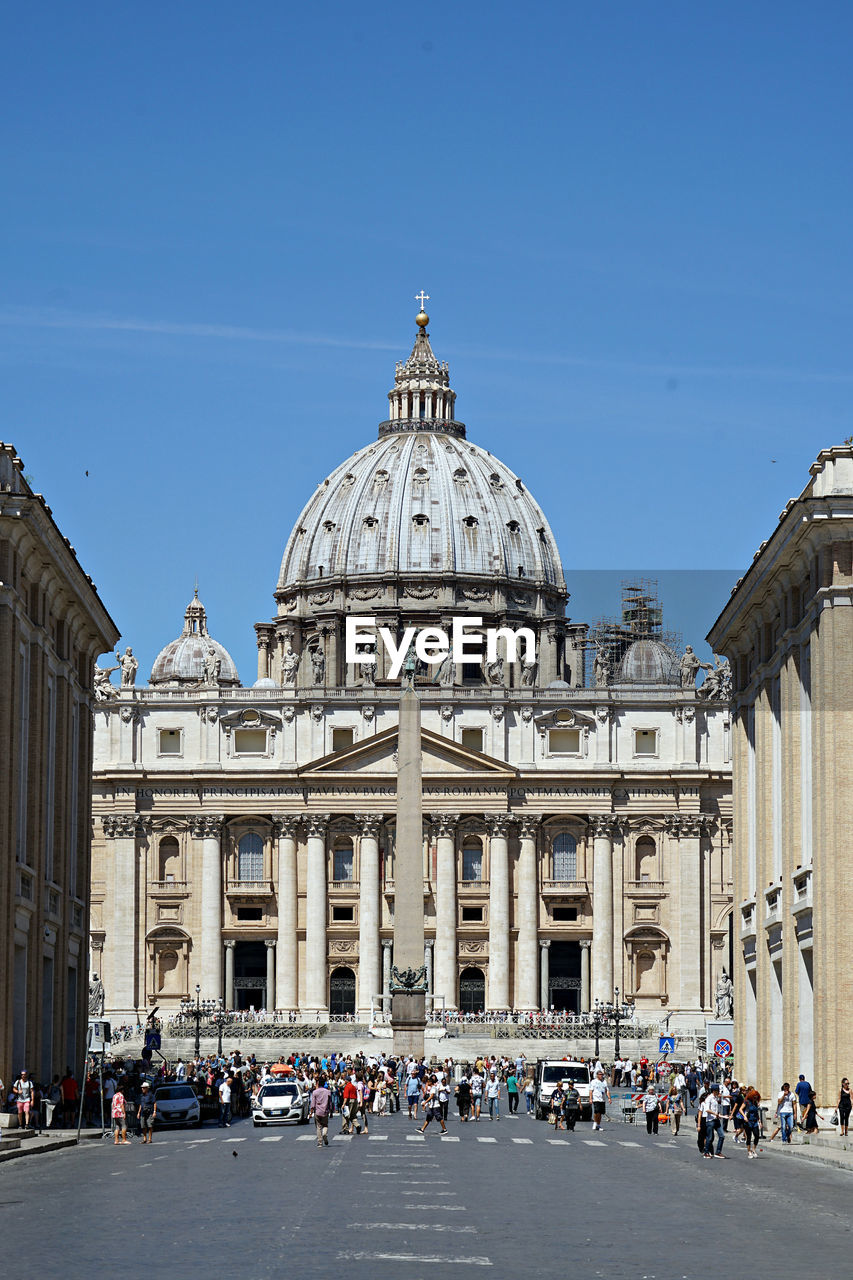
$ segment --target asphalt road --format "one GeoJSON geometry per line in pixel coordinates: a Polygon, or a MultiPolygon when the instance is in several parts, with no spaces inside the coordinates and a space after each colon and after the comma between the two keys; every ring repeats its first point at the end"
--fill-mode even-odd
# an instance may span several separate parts
{"type": "Polygon", "coordinates": [[[235,1122],[231,1129],[157,1133],[153,1145],[116,1149],[110,1141],[0,1165],[0,1212],[3,1216],[3,1273],[11,1280],[148,1279],[160,1273],[184,1280],[294,1276],[372,1280],[488,1276],[495,1280],[528,1276],[654,1280],[706,1280],[707,1276],[766,1280],[814,1275],[823,1280],[849,1280],[851,1273],[851,1174],[769,1154],[751,1162],[727,1140],[728,1160],[701,1160],[690,1127],[676,1140],[615,1121],[595,1135],[587,1124],[567,1135],[524,1116],[462,1125],[453,1120],[446,1140],[432,1124],[424,1140],[402,1115],[375,1119],[369,1137],[340,1138],[340,1118],[333,1119],[329,1148],[317,1149],[312,1126],[254,1130],[249,1122],[235,1122]]]}

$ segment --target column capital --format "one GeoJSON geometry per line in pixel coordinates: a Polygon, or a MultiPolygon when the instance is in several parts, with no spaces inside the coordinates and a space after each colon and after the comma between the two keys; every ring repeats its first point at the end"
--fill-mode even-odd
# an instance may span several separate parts
{"type": "Polygon", "coordinates": [[[705,815],[671,814],[666,817],[666,831],[675,838],[697,838],[701,836],[709,821],[709,817],[705,815]]]}
{"type": "Polygon", "coordinates": [[[579,944],[582,949],[589,950],[591,947],[591,939],[579,939],[579,944]]]}
{"type": "Polygon", "coordinates": [[[105,836],[109,839],[130,838],[134,837],[136,833],[137,816],[134,812],[130,814],[123,814],[105,815],[102,819],[102,824],[105,836]]]}
{"type": "Polygon", "coordinates": [[[194,816],[191,823],[191,833],[195,838],[206,839],[221,839],[224,814],[208,814],[194,816]]]}
{"type": "Polygon", "coordinates": [[[355,814],[356,820],[358,824],[360,835],[364,838],[377,838],[382,824],[382,816],[368,813],[355,814]]]}
{"type": "Polygon", "coordinates": [[[236,939],[224,939],[224,945],[225,949],[233,951],[236,945],[236,939]]]}
{"type": "Polygon", "coordinates": [[[522,815],[517,818],[519,829],[519,834],[522,839],[536,839],[541,821],[540,816],[528,815],[522,815]]]}
{"type": "Polygon", "coordinates": [[[309,837],[325,837],[326,832],[330,817],[329,813],[323,814],[310,814],[306,816],[305,821],[307,832],[309,837]]]}
{"type": "Polygon", "coordinates": [[[273,814],[272,818],[273,834],[276,839],[286,838],[295,838],[300,823],[300,819],[299,815],[287,814],[273,814]]]}
{"type": "Polygon", "coordinates": [[[510,814],[487,814],[485,817],[485,823],[490,837],[495,838],[504,838],[508,835],[511,819],[510,814]]]}
{"type": "Polygon", "coordinates": [[[551,939],[540,939],[539,942],[540,949],[545,950],[549,949],[551,944],[551,939]]]}
{"type": "Polygon", "coordinates": [[[454,838],[457,825],[460,817],[460,813],[435,813],[428,816],[429,820],[432,825],[434,833],[438,838],[454,838]]]}
{"type": "Polygon", "coordinates": [[[267,949],[271,950],[275,948],[277,944],[277,940],[268,938],[264,940],[264,944],[267,949]]]}
{"type": "Polygon", "coordinates": [[[601,838],[612,839],[616,828],[616,821],[613,815],[589,815],[588,822],[594,838],[598,839],[601,838]]]}
{"type": "Polygon", "coordinates": [[[381,943],[383,950],[390,951],[393,946],[393,939],[381,939],[381,943]]]}
{"type": "Polygon", "coordinates": [[[426,949],[433,949],[435,946],[435,939],[429,938],[425,938],[424,945],[426,949]]]}

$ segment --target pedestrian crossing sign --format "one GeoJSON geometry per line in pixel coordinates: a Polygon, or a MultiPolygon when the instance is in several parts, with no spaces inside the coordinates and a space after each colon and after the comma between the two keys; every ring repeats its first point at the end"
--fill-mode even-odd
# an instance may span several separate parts
{"type": "Polygon", "coordinates": [[[675,1052],[675,1037],[659,1036],[659,1053],[665,1055],[675,1052]]]}

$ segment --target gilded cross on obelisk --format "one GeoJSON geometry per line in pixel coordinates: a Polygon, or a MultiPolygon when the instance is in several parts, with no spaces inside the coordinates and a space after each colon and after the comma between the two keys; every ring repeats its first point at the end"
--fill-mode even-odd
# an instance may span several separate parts
{"type": "Polygon", "coordinates": [[[420,302],[421,311],[425,310],[424,309],[424,305],[425,301],[430,300],[430,295],[425,294],[425,293],[422,289],[419,294],[415,296],[415,300],[420,302]]]}

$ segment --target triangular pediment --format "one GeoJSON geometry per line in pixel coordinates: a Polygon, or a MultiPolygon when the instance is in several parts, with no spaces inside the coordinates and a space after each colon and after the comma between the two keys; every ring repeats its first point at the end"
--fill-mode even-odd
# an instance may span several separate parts
{"type": "MultiPolygon", "coordinates": [[[[398,729],[394,727],[344,749],[310,762],[299,771],[300,776],[308,780],[315,776],[344,775],[362,774],[382,776],[396,776],[397,770],[398,729]]],[[[462,746],[426,729],[421,729],[422,757],[422,774],[424,779],[460,775],[509,779],[517,776],[518,771],[507,763],[462,746]]]]}

